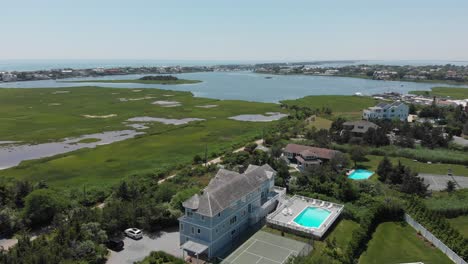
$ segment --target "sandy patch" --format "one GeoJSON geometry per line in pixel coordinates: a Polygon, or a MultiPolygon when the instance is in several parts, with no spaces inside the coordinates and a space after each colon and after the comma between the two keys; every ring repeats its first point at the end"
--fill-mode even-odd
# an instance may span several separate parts
{"type": "Polygon", "coordinates": [[[63,104],[60,103],[49,103],[48,106],[59,106],[63,104]]]}
{"type": "Polygon", "coordinates": [[[134,122],[159,122],[165,124],[179,125],[186,124],[193,121],[202,121],[206,119],[194,118],[172,119],[164,118],[160,118],[144,116],[145,117],[136,117],[128,119],[127,121],[134,122]]]}
{"type": "Polygon", "coordinates": [[[218,107],[218,105],[200,105],[195,107],[204,108],[211,108],[218,107]]]}
{"type": "Polygon", "coordinates": [[[162,95],[166,97],[171,97],[175,95],[166,94],[162,95]]]}
{"type": "Polygon", "coordinates": [[[52,92],[52,94],[61,94],[70,93],[70,91],[56,91],[52,92]]]}
{"type": "Polygon", "coordinates": [[[132,92],[141,92],[143,90],[132,90],[132,92]]]}
{"type": "Polygon", "coordinates": [[[172,107],[181,106],[180,102],[176,101],[161,101],[163,100],[159,101],[152,102],[152,104],[159,105],[163,107],[172,107]]]}
{"type": "Polygon", "coordinates": [[[86,118],[91,118],[102,119],[109,118],[117,116],[116,114],[111,114],[107,115],[81,115],[86,118]]]}
{"type": "Polygon", "coordinates": [[[266,115],[258,114],[250,114],[234,116],[233,117],[229,117],[229,119],[240,121],[259,122],[270,122],[275,121],[287,116],[287,114],[283,114],[278,112],[267,112],[266,115]]]}

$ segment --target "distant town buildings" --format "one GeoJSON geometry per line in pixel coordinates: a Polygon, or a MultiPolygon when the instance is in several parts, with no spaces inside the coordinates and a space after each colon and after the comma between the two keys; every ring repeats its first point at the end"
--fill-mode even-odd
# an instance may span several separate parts
{"type": "Polygon", "coordinates": [[[407,119],[409,112],[409,107],[402,102],[397,101],[393,103],[380,103],[374,107],[370,107],[367,109],[363,110],[362,118],[365,120],[380,119],[398,119],[403,121],[407,119]]]}

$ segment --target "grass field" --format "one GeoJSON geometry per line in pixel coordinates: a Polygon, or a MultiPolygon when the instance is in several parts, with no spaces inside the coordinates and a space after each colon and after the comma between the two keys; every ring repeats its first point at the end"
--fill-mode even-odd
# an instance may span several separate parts
{"type": "Polygon", "coordinates": [[[429,209],[437,211],[438,210],[449,210],[468,209],[468,189],[460,189],[451,193],[443,192],[437,192],[433,193],[431,197],[424,199],[425,204],[429,209]]]}
{"type": "Polygon", "coordinates": [[[308,96],[295,100],[287,100],[281,101],[281,103],[290,106],[295,105],[303,107],[308,107],[314,109],[320,109],[323,107],[329,107],[333,112],[333,116],[341,116],[346,117],[352,119],[359,118],[362,113],[362,109],[372,106],[378,103],[378,100],[373,99],[372,97],[362,96],[354,96],[332,95],[325,95],[321,96],[308,96]]]}
{"type": "Polygon", "coordinates": [[[453,98],[454,99],[464,99],[468,98],[468,88],[445,87],[444,87],[435,87],[430,90],[432,91],[410,91],[409,93],[420,95],[432,96],[449,97],[453,98]]]}
{"type": "Polygon", "coordinates": [[[155,84],[168,85],[189,84],[199,83],[203,81],[197,80],[189,80],[185,79],[171,80],[147,80],[133,79],[129,79],[127,80],[92,80],[72,81],[64,81],[66,82],[87,83],[128,83],[149,84],[155,84]]]}
{"type": "Polygon", "coordinates": [[[376,230],[371,241],[369,242],[367,250],[362,254],[359,260],[359,264],[388,264],[414,262],[422,262],[426,264],[449,264],[453,262],[439,250],[423,240],[423,238],[418,236],[415,230],[409,225],[393,222],[387,222],[379,225],[376,230]]]}
{"type": "Polygon", "coordinates": [[[158,171],[189,163],[195,154],[203,154],[207,145],[208,154],[231,150],[233,146],[245,143],[261,135],[262,130],[269,123],[244,122],[231,120],[227,117],[242,114],[260,114],[271,111],[281,111],[279,105],[263,103],[195,98],[190,93],[153,89],[144,89],[138,90],[90,87],[60,89],[0,89],[0,140],[16,140],[30,143],[34,142],[55,141],[67,137],[106,131],[129,129],[123,122],[129,118],[139,116],[145,116],[180,119],[190,117],[202,118],[207,120],[178,126],[159,123],[147,123],[150,129],[143,130],[146,134],[136,138],[101,146],[94,149],[83,149],[65,154],[37,160],[25,161],[16,167],[0,171],[0,177],[7,178],[27,179],[33,182],[44,180],[51,186],[63,188],[78,188],[83,185],[92,186],[109,186],[118,182],[123,178],[132,175],[152,175],[158,171]],[[180,102],[180,107],[167,107],[151,104],[154,100],[167,100],[180,102]],[[82,115],[113,116],[108,118],[87,118],[82,115]],[[208,104],[217,104],[215,108],[196,107],[208,104]],[[134,99],[131,101],[122,101],[118,98],[134,99]]]}
{"type": "Polygon", "coordinates": [[[320,129],[330,129],[332,122],[333,121],[324,118],[318,117],[317,118],[316,116],[315,121],[310,121],[307,125],[308,128],[310,128],[314,127],[319,130],[320,129]]]}
{"type": "MultiPolygon", "coordinates": [[[[393,164],[394,165],[398,164],[398,160],[404,165],[410,167],[413,171],[421,173],[439,174],[443,175],[447,175],[449,167],[455,175],[460,176],[464,176],[468,177],[468,169],[466,166],[462,165],[437,163],[431,164],[420,162],[416,162],[411,159],[400,157],[389,157],[393,164]]],[[[379,163],[383,158],[383,156],[367,155],[368,161],[358,163],[359,165],[363,165],[374,171],[377,169],[379,163]]]]}
{"type": "Polygon", "coordinates": [[[468,238],[468,215],[464,215],[466,216],[460,216],[455,218],[449,219],[448,220],[451,225],[461,233],[464,237],[468,238]]]}

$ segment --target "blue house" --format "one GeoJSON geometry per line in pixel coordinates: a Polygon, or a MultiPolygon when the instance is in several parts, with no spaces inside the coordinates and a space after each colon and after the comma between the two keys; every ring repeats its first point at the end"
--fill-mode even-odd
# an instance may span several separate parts
{"type": "Polygon", "coordinates": [[[185,214],[179,218],[180,242],[181,247],[188,255],[209,259],[220,256],[228,251],[239,236],[251,226],[264,219],[268,213],[272,212],[276,207],[279,193],[274,191],[274,181],[276,172],[268,165],[258,166],[250,165],[243,174],[223,169],[220,169],[208,185],[200,194],[196,194],[184,202],[185,214]]]}

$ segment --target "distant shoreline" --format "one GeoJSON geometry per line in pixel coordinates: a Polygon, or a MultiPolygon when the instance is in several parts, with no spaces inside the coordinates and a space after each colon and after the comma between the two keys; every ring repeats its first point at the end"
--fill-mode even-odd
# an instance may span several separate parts
{"type": "Polygon", "coordinates": [[[185,79],[173,80],[147,80],[133,79],[129,79],[127,80],[89,80],[67,81],[61,81],[59,82],[68,83],[128,83],[149,84],[153,84],[170,85],[191,84],[201,83],[203,81],[199,80],[189,80],[185,79]]]}

